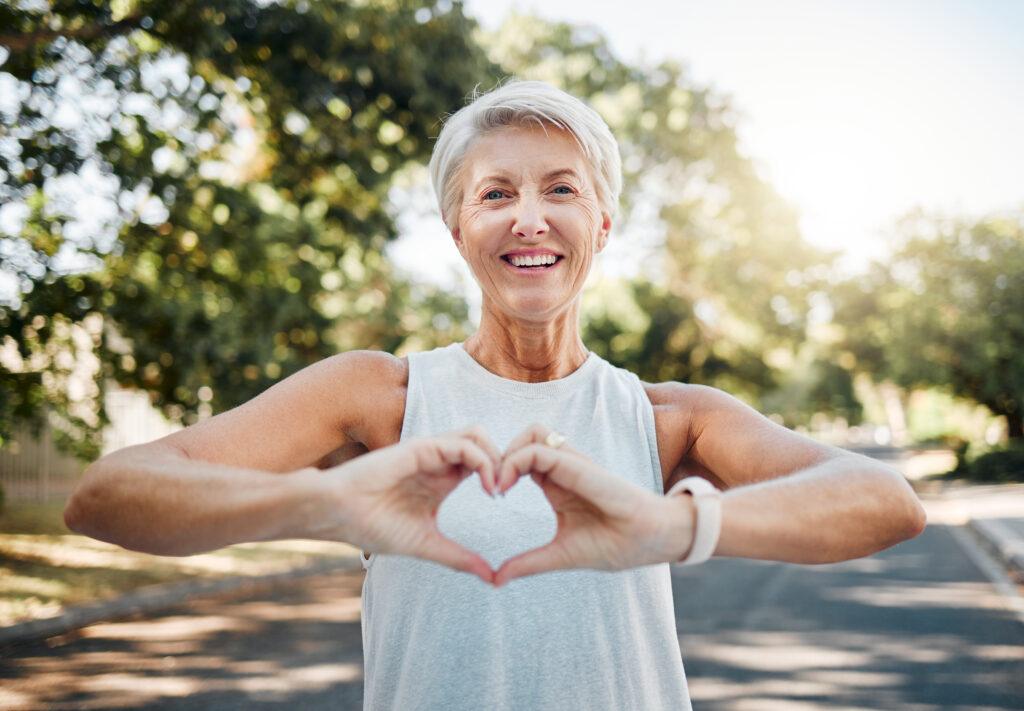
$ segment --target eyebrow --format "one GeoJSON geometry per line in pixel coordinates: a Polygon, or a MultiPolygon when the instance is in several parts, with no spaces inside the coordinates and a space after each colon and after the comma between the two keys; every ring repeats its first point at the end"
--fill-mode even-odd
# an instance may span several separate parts
{"type": "MultiPolygon", "coordinates": [[[[550,171],[542,176],[541,180],[546,181],[564,175],[574,178],[579,181],[582,181],[578,173],[572,168],[561,168],[550,171]]],[[[506,173],[499,173],[486,176],[480,179],[476,184],[474,189],[478,188],[481,184],[492,181],[505,182],[509,181],[510,175],[506,173]]]]}

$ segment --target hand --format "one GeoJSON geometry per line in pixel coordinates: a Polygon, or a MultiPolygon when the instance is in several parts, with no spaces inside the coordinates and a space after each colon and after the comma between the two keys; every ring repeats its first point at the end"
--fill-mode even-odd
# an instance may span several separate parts
{"type": "Polygon", "coordinates": [[[551,430],[536,424],[516,438],[507,448],[498,470],[497,483],[499,492],[504,493],[522,476],[529,475],[542,489],[557,516],[557,533],[550,543],[513,557],[504,562],[494,576],[494,586],[500,586],[515,578],[559,569],[580,568],[619,570],[645,565],[679,560],[692,544],[695,519],[694,506],[689,497],[671,498],[655,494],[607,471],[582,454],[563,444],[557,449],[543,443],[551,430]]]}
{"type": "Polygon", "coordinates": [[[437,527],[436,514],[440,505],[453,489],[474,472],[478,472],[485,490],[493,495],[495,491],[495,474],[501,455],[480,427],[474,427],[440,436],[409,439],[358,457],[331,470],[343,480],[344,541],[372,552],[413,556],[437,562],[457,570],[476,575],[489,584],[493,582],[493,570],[481,556],[444,536],[437,527]]]}

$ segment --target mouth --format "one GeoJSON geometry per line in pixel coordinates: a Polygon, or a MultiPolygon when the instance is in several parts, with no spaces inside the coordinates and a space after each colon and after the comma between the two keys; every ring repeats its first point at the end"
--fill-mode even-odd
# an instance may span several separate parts
{"type": "Polygon", "coordinates": [[[544,272],[555,268],[565,258],[557,254],[553,263],[548,264],[530,265],[525,265],[517,266],[512,263],[511,259],[507,254],[500,257],[511,269],[521,272],[544,272]]]}

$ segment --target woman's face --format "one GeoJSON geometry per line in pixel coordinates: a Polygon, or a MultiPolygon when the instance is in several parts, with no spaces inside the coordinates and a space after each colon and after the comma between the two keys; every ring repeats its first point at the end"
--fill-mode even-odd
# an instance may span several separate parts
{"type": "Polygon", "coordinates": [[[557,127],[533,125],[501,128],[479,138],[467,153],[462,173],[463,197],[453,238],[488,300],[511,317],[543,322],[573,302],[583,287],[595,254],[604,248],[611,225],[611,217],[599,204],[589,164],[572,135],[557,127]],[[538,266],[528,266],[531,261],[543,262],[538,266]]]}

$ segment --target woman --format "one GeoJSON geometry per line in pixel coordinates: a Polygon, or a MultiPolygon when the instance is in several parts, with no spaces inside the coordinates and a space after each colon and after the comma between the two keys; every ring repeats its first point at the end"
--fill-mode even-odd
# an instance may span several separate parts
{"type": "Polygon", "coordinates": [[[164,555],[186,555],[244,541],[302,538],[346,541],[368,552],[362,606],[367,709],[678,709],[690,706],[675,625],[668,563],[699,563],[711,554],[813,564],[864,557],[921,533],[926,515],[904,478],[878,462],[812,441],[779,426],[715,388],[677,383],[647,384],[589,352],[579,336],[579,296],[594,259],[608,242],[621,183],[618,148],[604,121],[581,101],[541,82],[512,82],[479,97],[446,121],[429,166],[444,222],[482,289],[481,327],[467,341],[400,359],[380,352],[342,353],[298,372],[244,405],[154,442],[113,453],[91,465],[65,514],[70,528],[126,547],[164,555]]]}

